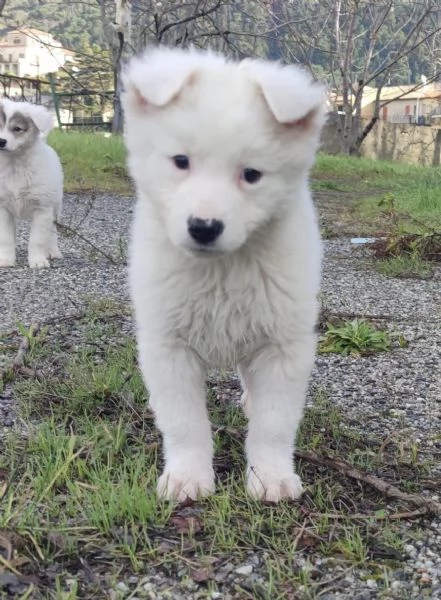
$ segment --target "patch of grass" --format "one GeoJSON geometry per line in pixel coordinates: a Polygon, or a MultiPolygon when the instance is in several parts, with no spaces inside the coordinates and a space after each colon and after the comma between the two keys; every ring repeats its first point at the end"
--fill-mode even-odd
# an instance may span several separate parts
{"type": "MultiPolygon", "coordinates": [[[[343,217],[358,232],[370,233],[383,230],[385,220],[380,213],[378,206],[386,194],[394,195],[396,210],[402,213],[406,213],[439,231],[441,227],[441,187],[439,183],[441,179],[441,167],[429,167],[343,156],[334,156],[319,154],[312,175],[313,188],[318,189],[334,189],[340,193],[338,200],[342,207],[351,207],[349,213],[343,217]]],[[[413,230],[421,233],[421,228],[414,225],[413,230]]]]}
{"type": "Polygon", "coordinates": [[[378,352],[390,351],[392,344],[391,338],[387,331],[378,330],[367,322],[361,319],[354,319],[338,327],[329,323],[322,339],[319,344],[319,351],[322,353],[337,353],[345,355],[352,354],[358,354],[363,355],[378,352]]]}
{"type": "Polygon", "coordinates": [[[77,192],[90,190],[126,194],[134,192],[126,171],[126,153],[122,136],[105,136],[101,133],[70,132],[54,130],[48,135],[48,142],[58,153],[63,166],[66,192],[77,192]]]}
{"type": "Polygon", "coordinates": [[[426,261],[422,260],[418,253],[411,253],[376,261],[375,266],[378,271],[382,274],[390,277],[405,278],[415,278],[426,279],[431,277],[433,273],[433,270],[430,264],[426,261]]]}
{"type": "MultiPolygon", "coordinates": [[[[205,501],[178,506],[156,499],[155,489],[158,471],[162,464],[160,438],[147,405],[146,392],[136,365],[135,341],[126,334],[126,317],[114,302],[103,302],[91,303],[83,319],[48,330],[28,357],[29,365],[43,374],[40,380],[18,377],[14,382],[14,395],[23,428],[4,437],[0,463],[0,553],[6,545],[7,560],[0,568],[15,576],[24,593],[31,593],[26,576],[32,576],[33,597],[45,599],[141,596],[152,572],[168,581],[166,587],[189,597],[209,598],[218,590],[236,600],[251,598],[290,600],[293,589],[302,590],[299,599],[318,597],[322,584],[311,575],[312,555],[326,556],[345,568],[361,566],[372,578],[380,577],[378,568],[370,559],[382,560],[381,573],[390,567],[383,561],[385,552],[391,568],[402,559],[398,536],[404,540],[400,522],[388,522],[383,498],[337,474],[299,460],[296,466],[307,487],[302,502],[283,502],[276,506],[257,502],[246,496],[244,482],[244,442],[247,421],[239,407],[209,390],[208,401],[213,425],[217,482],[216,494],[205,501]],[[254,556],[257,576],[248,577],[235,572],[239,568],[254,556]],[[38,348],[46,346],[57,349],[57,361],[38,348]]],[[[298,447],[343,455],[356,466],[378,470],[386,458],[391,481],[416,486],[429,471],[421,468],[418,452],[391,440],[381,449],[381,440],[370,440],[353,430],[325,390],[316,390],[313,405],[307,410],[298,438],[298,447]]],[[[233,384],[225,373],[215,384],[229,389],[233,384]]],[[[394,505],[388,500],[387,511],[394,505]]]]}

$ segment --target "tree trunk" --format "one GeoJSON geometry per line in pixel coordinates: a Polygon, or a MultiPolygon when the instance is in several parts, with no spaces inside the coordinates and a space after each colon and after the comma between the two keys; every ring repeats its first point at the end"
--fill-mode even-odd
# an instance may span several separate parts
{"type": "Polygon", "coordinates": [[[114,87],[114,101],[113,105],[114,109],[114,113],[112,123],[112,134],[121,134],[123,131],[123,117],[121,101],[121,59],[124,42],[124,35],[119,31],[115,37],[115,43],[113,47],[113,65],[114,87]]]}

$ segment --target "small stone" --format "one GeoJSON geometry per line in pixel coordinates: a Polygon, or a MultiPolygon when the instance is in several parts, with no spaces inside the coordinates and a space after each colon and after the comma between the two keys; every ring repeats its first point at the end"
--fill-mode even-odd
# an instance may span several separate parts
{"type": "Polygon", "coordinates": [[[125,593],[130,591],[129,587],[123,582],[118,582],[116,586],[117,589],[122,592],[125,593]]]}
{"type": "Polygon", "coordinates": [[[378,586],[376,581],[372,579],[367,579],[366,582],[366,586],[370,589],[377,589],[378,586]]]}
{"type": "Polygon", "coordinates": [[[251,565],[243,565],[235,569],[235,573],[241,575],[247,576],[251,574],[253,571],[253,566],[251,565]]]}

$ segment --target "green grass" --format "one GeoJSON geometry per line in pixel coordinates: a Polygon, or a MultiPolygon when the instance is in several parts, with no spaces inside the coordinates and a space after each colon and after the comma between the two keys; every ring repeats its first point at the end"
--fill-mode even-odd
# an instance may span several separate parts
{"type": "MultiPolygon", "coordinates": [[[[328,323],[324,334],[319,344],[319,351],[322,353],[336,353],[345,355],[354,354],[364,355],[379,352],[391,351],[392,345],[392,337],[387,331],[379,330],[364,320],[360,319],[354,319],[338,326],[328,323]]],[[[404,344],[403,338],[399,338],[400,343],[404,344]]]]}
{"type": "Polygon", "coordinates": [[[106,191],[124,194],[132,193],[132,188],[126,172],[126,154],[123,140],[121,136],[105,136],[101,133],[87,133],[81,132],[53,130],[48,137],[48,142],[58,153],[63,166],[65,178],[65,192],[98,191],[106,191]]]}
{"type": "Polygon", "coordinates": [[[390,277],[407,278],[415,278],[426,279],[431,277],[433,270],[429,262],[422,260],[418,253],[412,253],[395,256],[385,259],[376,261],[375,265],[377,270],[382,274],[390,277]]]}
{"type": "MultiPolygon", "coordinates": [[[[298,461],[298,469],[307,487],[301,503],[262,504],[249,498],[244,491],[244,441],[247,424],[239,406],[218,400],[209,387],[208,395],[215,445],[216,494],[205,501],[178,507],[157,499],[154,489],[162,461],[160,439],[147,404],[147,395],[136,365],[135,341],[124,332],[129,316],[114,303],[103,301],[89,306],[86,316],[75,323],[75,347],[69,341],[73,323],[65,323],[36,335],[21,327],[21,335],[32,341],[26,364],[40,372],[40,380],[15,374],[14,395],[23,429],[6,435],[0,459],[0,551],[7,540],[11,550],[0,564],[0,572],[34,576],[28,590],[33,586],[49,600],[101,597],[101,590],[110,590],[115,598],[143,597],[143,576],[148,572],[167,573],[181,593],[199,592],[199,598],[210,598],[213,592],[230,593],[235,600],[250,598],[290,600],[293,588],[299,590],[299,600],[320,597],[321,584],[311,574],[310,553],[328,557],[346,569],[363,567],[366,576],[377,579],[380,589],[387,589],[387,572],[401,561],[402,543],[413,533],[411,526],[404,537],[400,523],[385,519],[389,510],[401,510],[368,488],[306,462],[298,461]],[[248,558],[250,552],[259,556],[261,579],[247,579],[234,573],[248,558]],[[217,577],[227,563],[231,568],[224,582],[217,577]],[[118,596],[122,581],[129,591],[118,596]]],[[[389,480],[418,488],[430,472],[410,440],[389,440],[387,447],[381,448],[382,440],[368,439],[352,429],[325,390],[316,390],[314,405],[308,409],[298,436],[298,447],[343,456],[360,468],[376,471],[387,461],[389,480]]],[[[8,340],[8,345],[19,345],[20,337],[8,340]]],[[[221,384],[232,385],[227,374],[221,384]]]]}
{"type": "Polygon", "coordinates": [[[347,193],[347,201],[355,200],[356,218],[361,218],[368,222],[373,222],[374,226],[381,227],[378,205],[386,193],[394,196],[396,209],[401,212],[410,213],[414,218],[424,220],[433,226],[437,224],[441,226],[441,167],[425,167],[394,162],[378,161],[367,159],[319,154],[313,173],[313,184],[318,189],[335,189],[337,193],[343,191],[347,193]]]}

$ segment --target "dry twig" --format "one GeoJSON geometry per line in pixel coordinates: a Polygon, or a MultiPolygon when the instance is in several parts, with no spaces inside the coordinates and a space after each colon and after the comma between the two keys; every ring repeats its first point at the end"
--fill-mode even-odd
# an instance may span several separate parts
{"type": "Polygon", "coordinates": [[[57,229],[62,232],[72,234],[76,236],[91,247],[97,252],[107,259],[111,263],[115,265],[121,264],[116,260],[109,254],[105,252],[84,236],[80,232],[73,228],[65,224],[57,222],[55,224],[57,229]]]}
{"type": "Polygon", "coordinates": [[[430,498],[427,498],[419,494],[403,492],[398,488],[374,475],[361,471],[348,462],[338,456],[320,455],[312,451],[295,450],[296,457],[320,466],[329,467],[338,471],[348,477],[369,485],[388,498],[399,500],[413,505],[425,510],[428,514],[441,515],[441,503],[430,498]]]}

